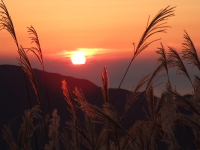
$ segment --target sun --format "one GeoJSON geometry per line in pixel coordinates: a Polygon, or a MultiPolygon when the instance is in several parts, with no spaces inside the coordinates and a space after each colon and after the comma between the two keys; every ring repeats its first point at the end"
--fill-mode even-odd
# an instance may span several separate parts
{"type": "Polygon", "coordinates": [[[86,60],[86,59],[83,52],[79,51],[77,51],[73,53],[71,59],[73,64],[76,65],[85,64],[86,60]]]}

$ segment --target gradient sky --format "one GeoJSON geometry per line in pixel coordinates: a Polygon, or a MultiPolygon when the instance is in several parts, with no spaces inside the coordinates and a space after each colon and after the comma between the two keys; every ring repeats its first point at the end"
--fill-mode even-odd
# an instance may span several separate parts
{"type": "MultiPolygon", "coordinates": [[[[124,1],[120,0],[103,0],[99,1],[89,0],[80,1],[76,0],[61,0],[57,1],[51,0],[36,0],[32,1],[22,0],[18,1],[14,0],[4,0],[13,21],[19,43],[25,47],[31,47],[29,36],[26,29],[31,25],[35,28],[39,36],[41,47],[42,47],[46,70],[50,72],[54,72],[69,76],[87,79],[100,86],[101,82],[101,74],[103,66],[107,66],[110,82],[110,87],[117,87],[133,54],[133,42],[137,44],[146,26],[149,14],[151,20],[157,13],[161,9],[167,6],[177,6],[174,17],[170,18],[167,24],[171,26],[166,33],[155,36],[151,39],[162,37],[161,41],[165,47],[170,46],[174,47],[180,52],[182,48],[181,45],[183,41],[183,30],[186,30],[192,39],[198,51],[200,48],[200,35],[199,33],[200,21],[199,17],[200,13],[200,0],[169,0],[165,1],[155,0],[151,1],[147,0],[135,1],[137,0],[128,0],[124,1]],[[85,52],[87,59],[85,65],[77,66],[73,65],[69,57],[71,52],[81,50],[85,52]]],[[[130,90],[133,85],[137,83],[138,79],[142,76],[152,72],[156,64],[156,60],[157,56],[155,52],[160,45],[159,42],[153,44],[140,54],[133,63],[122,87],[130,90]]],[[[0,31],[0,64],[17,64],[17,49],[10,35],[7,31],[0,31]]],[[[180,91],[184,93],[189,93],[187,89],[182,87],[190,87],[188,81],[185,81],[185,78],[176,78],[174,74],[172,80],[177,81],[176,85],[180,87],[180,91]]],[[[38,62],[32,54],[28,54],[34,67],[40,69],[38,62]]],[[[161,86],[158,86],[157,91],[161,91],[161,86]]],[[[193,68],[192,72],[197,72],[193,68]]]]}

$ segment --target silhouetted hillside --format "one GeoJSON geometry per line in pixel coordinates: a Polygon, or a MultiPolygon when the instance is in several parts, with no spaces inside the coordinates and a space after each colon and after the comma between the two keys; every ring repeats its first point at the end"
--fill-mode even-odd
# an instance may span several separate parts
{"type": "MultiPolygon", "coordinates": [[[[30,108],[28,101],[28,94],[26,89],[26,85],[24,79],[24,75],[22,70],[20,66],[4,65],[0,65],[0,118],[1,118],[0,125],[0,130],[2,133],[3,126],[8,124],[11,120],[11,128],[15,137],[17,134],[19,129],[22,122],[22,116],[25,110],[30,108]]],[[[60,126],[60,131],[66,126],[65,122],[70,120],[71,115],[67,109],[66,110],[67,105],[62,92],[62,84],[61,82],[64,78],[72,91],[74,91],[75,87],[76,87],[82,90],[87,100],[91,103],[101,107],[103,102],[103,98],[101,88],[87,80],[81,79],[77,79],[72,77],[64,76],[54,73],[46,73],[47,81],[48,92],[49,94],[51,111],[56,108],[61,119],[60,126]]],[[[143,94],[141,94],[139,99],[134,104],[130,109],[126,117],[127,118],[122,118],[123,127],[127,128],[137,120],[141,119],[145,120],[145,114],[143,108],[147,109],[148,105],[143,94]]],[[[45,88],[45,84],[42,71],[34,69],[34,71],[39,89],[40,94],[44,111],[47,113],[48,109],[46,93],[45,88]]],[[[114,104],[117,110],[121,116],[123,115],[125,102],[127,96],[130,92],[126,90],[121,89],[118,94],[115,100],[114,104]]],[[[28,87],[32,105],[33,106],[38,104],[35,94],[31,85],[27,77],[28,87]]],[[[111,101],[116,93],[116,89],[109,89],[109,94],[111,101]]],[[[1,144],[3,139],[1,135],[1,144]]],[[[0,148],[1,149],[4,145],[5,143],[0,148]]]]}
{"type": "MultiPolygon", "coordinates": [[[[28,96],[26,85],[24,79],[24,75],[22,70],[20,66],[5,65],[1,65],[0,68],[0,111],[1,109],[0,118],[1,118],[0,129],[2,132],[3,125],[8,124],[11,119],[15,119],[14,120],[11,127],[14,132],[18,132],[21,123],[22,117],[24,110],[29,109],[28,96]]],[[[58,114],[61,118],[61,128],[64,128],[66,120],[69,120],[71,115],[67,109],[66,110],[67,105],[62,92],[62,84],[61,82],[64,78],[72,91],[77,87],[82,90],[87,100],[91,103],[100,106],[103,102],[103,98],[101,88],[87,80],[81,79],[77,79],[72,77],[64,76],[54,73],[46,73],[47,81],[48,92],[49,94],[51,111],[57,108],[58,114]]],[[[34,71],[39,89],[40,94],[45,112],[48,112],[47,100],[45,88],[45,84],[42,71],[34,69],[34,71]]],[[[124,103],[129,92],[129,91],[121,89],[119,92],[114,104],[121,115],[123,113],[124,107],[124,103]]],[[[32,87],[27,77],[27,79],[29,92],[31,100],[32,106],[39,105],[32,87]]],[[[145,115],[141,109],[136,118],[127,119],[127,125],[133,121],[145,115]]],[[[116,91],[115,89],[111,89],[109,94],[111,100],[113,98],[116,91]]],[[[129,110],[135,112],[137,105],[133,105],[136,107],[129,110]]]]}

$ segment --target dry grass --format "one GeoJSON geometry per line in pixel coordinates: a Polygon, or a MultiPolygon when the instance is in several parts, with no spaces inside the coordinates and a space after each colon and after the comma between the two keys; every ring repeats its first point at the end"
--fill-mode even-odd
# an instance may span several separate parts
{"type": "MultiPolygon", "coordinates": [[[[169,46],[169,52],[167,57],[166,51],[163,45],[158,49],[157,53],[162,56],[158,60],[158,65],[151,75],[147,75],[142,78],[134,88],[125,102],[124,116],[120,116],[118,112],[109,100],[109,79],[105,66],[102,73],[102,91],[103,97],[102,101],[104,102],[102,106],[96,106],[89,103],[80,89],[75,88],[74,93],[70,90],[65,80],[62,81],[62,86],[63,94],[67,103],[67,109],[71,114],[71,120],[66,121],[66,128],[63,132],[59,129],[60,123],[60,119],[66,119],[58,117],[57,110],[54,109],[50,121],[48,115],[45,119],[42,107],[42,102],[32,67],[25,50],[22,46],[19,46],[12,21],[3,1],[0,5],[1,11],[0,28],[8,31],[13,38],[17,46],[19,55],[19,63],[30,81],[37,97],[40,108],[36,106],[25,111],[17,140],[14,137],[11,129],[9,125],[5,125],[3,132],[3,136],[8,145],[8,149],[12,150],[21,149],[32,150],[32,138],[36,131],[41,133],[36,144],[37,149],[40,149],[44,130],[47,129],[47,124],[49,124],[48,137],[48,142],[43,148],[47,150],[59,150],[62,146],[67,150],[77,150],[85,148],[91,150],[131,150],[133,149],[154,150],[158,149],[158,140],[167,149],[183,149],[179,138],[174,134],[178,129],[177,125],[184,127],[193,137],[195,149],[200,149],[200,99],[200,78],[196,75],[193,83],[186,69],[183,61],[185,60],[199,68],[200,64],[195,47],[189,35],[185,31],[182,56],[173,48],[169,46]],[[130,125],[128,131],[123,125],[122,119],[129,113],[129,110],[136,100],[138,100],[145,83],[146,87],[144,90],[147,102],[149,107],[145,111],[147,115],[145,119],[136,121],[130,125]],[[190,99],[182,96],[175,90],[171,87],[169,75],[169,70],[172,66],[177,68],[177,74],[184,75],[190,81],[194,88],[194,93],[190,99]],[[167,74],[167,79],[166,88],[162,93],[160,98],[155,99],[154,94],[155,82],[154,80],[164,69],[167,74]],[[184,114],[178,108],[186,109],[191,114],[184,114]],[[33,123],[35,118],[40,122],[42,118],[43,125],[33,123]],[[85,116],[84,122],[81,121],[80,114],[85,116]]],[[[153,42],[157,41],[158,39],[148,41],[151,36],[164,31],[170,26],[166,26],[166,21],[169,17],[174,16],[174,11],[175,7],[167,7],[159,12],[147,26],[134,52],[134,55],[120,84],[119,89],[133,60],[138,55],[153,42]]],[[[39,41],[38,35],[35,29],[32,26],[27,29],[31,36],[31,41],[37,45],[28,49],[28,51],[32,51],[38,59],[44,71],[44,65],[41,47],[39,41]]]]}

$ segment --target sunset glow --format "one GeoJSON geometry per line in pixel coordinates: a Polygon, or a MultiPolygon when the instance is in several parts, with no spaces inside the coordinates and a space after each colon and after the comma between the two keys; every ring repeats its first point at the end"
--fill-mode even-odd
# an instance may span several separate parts
{"type": "Polygon", "coordinates": [[[76,65],[85,64],[86,60],[85,56],[84,56],[83,52],[79,51],[78,51],[74,53],[71,58],[73,64],[76,65]]]}
{"type": "MultiPolygon", "coordinates": [[[[122,86],[126,89],[130,90],[133,84],[132,79],[133,75],[135,81],[139,77],[149,73],[155,68],[159,56],[156,52],[161,42],[166,49],[166,53],[168,53],[168,46],[174,47],[180,54],[183,48],[182,44],[184,40],[183,38],[184,30],[186,30],[195,45],[198,54],[200,54],[200,35],[198,32],[200,24],[200,20],[198,15],[200,12],[200,0],[186,1],[175,1],[171,0],[165,1],[131,1],[133,0],[123,1],[119,0],[111,1],[104,0],[100,1],[94,1],[90,0],[82,1],[70,1],[62,0],[58,2],[52,0],[46,1],[26,1],[4,0],[14,25],[17,38],[19,44],[26,48],[34,47],[34,43],[31,43],[29,34],[27,31],[27,27],[33,26],[36,30],[38,34],[42,50],[45,66],[47,71],[89,80],[100,86],[99,74],[101,74],[102,68],[106,65],[110,75],[112,77],[109,84],[111,88],[117,87],[128,65],[134,54],[134,50],[137,46],[147,26],[147,22],[151,22],[154,17],[159,11],[167,6],[177,6],[175,12],[175,16],[170,18],[167,22],[166,26],[170,26],[165,33],[154,34],[147,42],[157,39],[162,39],[151,44],[137,56],[130,68],[127,80],[122,86]],[[86,63],[88,65],[76,65],[86,63]]],[[[18,65],[18,60],[19,56],[16,45],[11,35],[5,30],[1,30],[0,39],[0,64],[5,64],[18,65]]],[[[40,64],[34,54],[27,52],[28,56],[31,60],[33,68],[41,69],[40,64]]]]}

